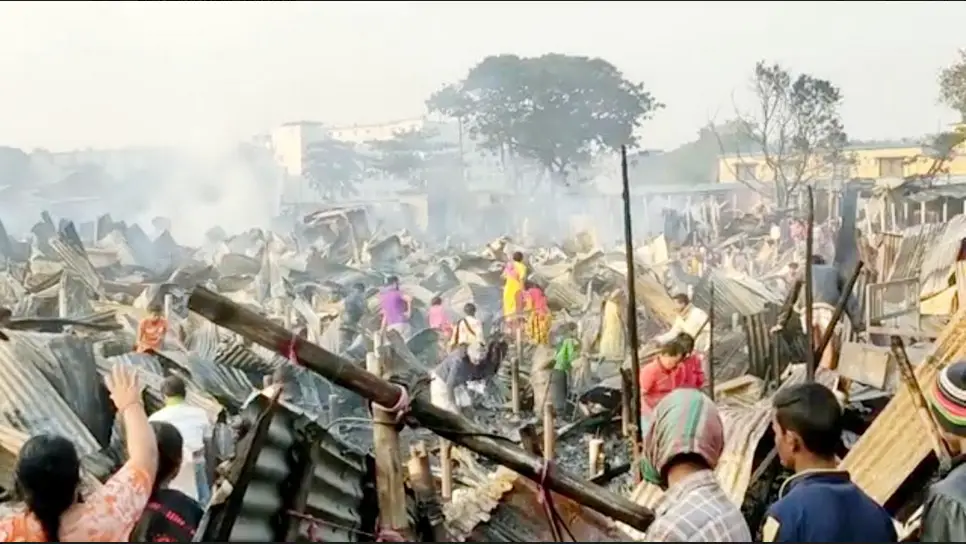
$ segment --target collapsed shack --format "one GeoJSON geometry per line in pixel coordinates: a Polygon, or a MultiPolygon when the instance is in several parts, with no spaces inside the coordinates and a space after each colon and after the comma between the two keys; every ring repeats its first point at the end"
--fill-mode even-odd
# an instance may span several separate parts
{"type": "MultiPolygon", "coordinates": [[[[625,254],[599,247],[589,232],[547,247],[526,247],[504,238],[474,252],[447,249],[431,251],[404,232],[388,233],[370,227],[363,207],[311,212],[284,235],[256,229],[232,236],[213,230],[200,248],[181,247],[166,231],[152,240],[141,228],[104,217],[80,227],[43,215],[30,242],[14,240],[0,227],[0,251],[7,265],[0,275],[0,306],[11,308],[12,320],[1,327],[9,340],[0,342],[0,384],[5,394],[0,410],[0,486],[10,491],[17,450],[32,433],[55,432],[72,438],[83,456],[85,486],[99,486],[123,461],[123,445],[101,377],[116,363],[134,366],[145,384],[148,411],[159,408],[162,377],[177,373],[189,383],[188,402],[207,410],[222,434],[230,434],[228,420],[247,420],[251,430],[229,451],[217,451],[208,472],[234,487],[227,500],[210,509],[199,538],[228,541],[373,541],[380,536],[379,476],[368,402],[344,388],[336,376],[319,376],[306,357],[322,350],[353,368],[379,349],[372,334],[379,328],[377,289],[389,274],[400,277],[403,290],[413,298],[412,338],[389,338],[393,380],[409,387],[416,418],[426,377],[439,357],[437,333],[426,326],[431,298],[439,295],[452,319],[471,301],[489,328],[501,320],[501,266],[511,252],[522,250],[553,311],[555,329],[573,322],[586,349],[576,362],[566,411],[553,422],[554,471],[574,481],[550,496],[576,539],[615,541],[641,537],[641,532],[612,519],[633,519],[642,529],[662,493],[651,485],[634,485],[629,476],[632,455],[620,428],[622,358],[603,360],[597,353],[608,334],[626,350],[624,331],[605,330],[604,307],[627,283],[625,254]],[[150,304],[161,302],[172,327],[158,358],[131,353],[137,324],[150,304]],[[276,367],[295,363],[298,392],[291,400],[256,395],[276,367]],[[342,301],[356,282],[366,285],[367,312],[357,324],[343,323],[342,301]],[[203,297],[229,302],[253,319],[243,332],[226,321],[226,314],[196,304],[203,297]],[[587,459],[588,442],[604,441],[601,465],[587,459]],[[573,500],[575,490],[595,493],[597,501],[573,500]],[[611,510],[609,519],[586,505],[611,510]]],[[[697,307],[712,312],[713,343],[709,364],[728,439],[718,474],[727,494],[744,509],[753,531],[779,480],[770,428],[770,399],[775,390],[806,379],[802,364],[809,346],[794,311],[780,334],[770,330],[786,312],[785,286],[775,279],[794,256],[768,244],[759,224],[744,226],[734,223],[712,249],[740,260],[699,271],[686,269],[680,250],[659,236],[634,255],[639,336],[646,339],[667,328],[677,316],[670,294],[687,292],[697,307]]],[[[541,477],[542,464],[525,445],[523,430],[534,425],[547,401],[552,349],[526,344],[510,350],[519,370],[520,420],[509,421],[514,364],[506,363],[474,402],[472,431],[492,437],[502,456],[512,449],[518,472],[469,455],[455,454],[454,490],[438,515],[407,481],[403,511],[414,538],[423,541],[550,541],[555,532],[542,514],[544,489],[559,484],[541,477]]],[[[918,505],[916,496],[931,469],[928,435],[884,345],[878,353],[838,372],[852,380],[852,413],[861,412],[845,463],[858,483],[904,522],[918,505]]],[[[919,317],[923,299],[948,301],[936,312],[941,321],[958,307],[960,282],[948,288],[962,273],[950,250],[963,235],[947,225],[885,236],[858,288],[869,324],[859,348],[865,354],[902,325],[888,321],[901,311],[919,317]],[[901,296],[894,294],[896,281],[905,281],[901,296]],[[927,295],[913,282],[932,284],[927,295]]],[[[954,319],[917,375],[924,388],[941,365],[963,355],[961,322],[954,319]]],[[[399,431],[402,450],[422,443],[435,460],[443,451],[426,427],[399,431]]],[[[452,421],[438,418],[428,428],[456,442],[473,439],[453,434],[452,421]]],[[[906,337],[927,338],[937,326],[921,318],[906,337]]],[[[815,378],[830,387],[840,379],[836,373],[819,372],[815,378]]],[[[434,462],[433,481],[446,478],[442,465],[434,462]]],[[[398,398],[387,396],[376,402],[391,407],[398,398]]]]}

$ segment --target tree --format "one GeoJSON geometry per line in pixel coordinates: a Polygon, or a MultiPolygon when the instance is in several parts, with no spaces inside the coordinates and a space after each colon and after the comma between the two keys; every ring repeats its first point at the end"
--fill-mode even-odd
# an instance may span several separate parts
{"type": "MultiPolygon", "coordinates": [[[[755,174],[749,172],[735,173],[738,180],[760,191],[763,184],[772,184],[773,191],[765,194],[774,197],[777,207],[786,207],[789,198],[800,186],[817,180],[835,178],[838,170],[849,163],[849,158],[842,153],[848,140],[839,113],[842,97],[840,89],[828,81],[806,74],[794,75],[778,64],[769,64],[761,61],[756,64],[751,84],[755,100],[755,111],[744,113],[736,110],[737,129],[745,140],[752,142],[752,152],[765,166],[755,174]],[[763,179],[756,179],[764,171],[763,179]]],[[[742,153],[747,151],[737,148],[726,148],[722,145],[721,152],[738,155],[738,165],[743,163],[742,153]]]]}
{"type": "Polygon", "coordinates": [[[472,68],[463,81],[445,87],[427,100],[428,110],[459,119],[484,148],[501,153],[510,153],[535,160],[556,177],[564,179],[590,160],[594,153],[603,150],[617,151],[622,144],[633,148],[638,142],[634,131],[661,106],[640,84],[628,81],[616,67],[602,59],[549,53],[540,57],[524,58],[513,55],[489,56],[472,68]]]}
{"type": "Polygon", "coordinates": [[[939,76],[940,98],[941,103],[945,104],[959,113],[962,122],[966,123],[966,49],[959,51],[959,61],[941,71],[939,76]]]}
{"type": "Polygon", "coordinates": [[[321,193],[324,198],[331,199],[338,197],[346,198],[358,194],[357,184],[363,179],[366,167],[365,158],[357,150],[354,144],[330,138],[308,145],[305,152],[304,165],[305,176],[312,187],[321,193]]]}
{"type": "Polygon", "coordinates": [[[370,166],[388,176],[408,181],[415,188],[425,189],[429,181],[430,171],[436,166],[443,164],[453,156],[453,146],[436,140],[438,132],[430,128],[421,128],[396,133],[392,139],[366,142],[373,154],[370,166]]]}

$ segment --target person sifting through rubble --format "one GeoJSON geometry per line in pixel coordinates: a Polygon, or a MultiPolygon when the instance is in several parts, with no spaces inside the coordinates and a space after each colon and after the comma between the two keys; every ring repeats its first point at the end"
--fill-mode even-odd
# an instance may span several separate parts
{"type": "MultiPolygon", "coordinates": [[[[468,303],[463,306],[464,315],[456,324],[450,342],[451,349],[458,349],[463,348],[466,352],[480,353],[480,357],[473,361],[479,362],[485,351],[485,334],[481,320],[476,317],[477,309],[474,303],[468,303]],[[468,349],[472,346],[472,350],[468,349]]],[[[466,385],[480,394],[484,394],[484,382],[476,380],[472,380],[466,385]]],[[[457,389],[459,405],[468,405],[470,400],[463,389],[457,389]]]]}
{"type": "Polygon", "coordinates": [[[438,336],[438,361],[444,357],[450,342],[454,334],[454,328],[450,320],[446,309],[443,305],[441,297],[435,296],[431,299],[431,304],[428,313],[428,323],[429,327],[437,332],[438,336]]]}
{"type": "Polygon", "coordinates": [[[762,530],[762,541],[767,542],[896,542],[897,534],[891,515],[851,481],[849,473],[840,469],[837,457],[843,428],[843,413],[841,405],[832,391],[819,383],[811,382],[780,390],[774,397],[772,426],[777,451],[781,464],[794,472],[781,486],[777,501],[769,507],[762,530]]]}
{"type": "Polygon", "coordinates": [[[176,479],[171,482],[171,487],[206,505],[210,497],[210,487],[207,474],[206,445],[210,444],[212,433],[212,424],[206,412],[201,408],[186,403],[186,385],[183,379],[177,376],[169,376],[162,381],[161,392],[164,398],[165,406],[151,415],[150,422],[165,422],[174,426],[183,438],[184,452],[181,468],[176,479]]]}
{"type": "Polygon", "coordinates": [[[66,437],[48,434],[31,437],[20,450],[14,472],[15,488],[26,504],[26,509],[0,518],[0,542],[124,542],[141,515],[148,501],[158,468],[158,447],[142,403],[142,390],[133,367],[116,364],[106,382],[118,418],[122,421],[128,461],[101,486],[79,501],[81,468],[80,457],[73,443],[66,437]]]}
{"type": "Polygon", "coordinates": [[[460,413],[460,408],[456,398],[458,388],[464,386],[475,377],[475,366],[480,364],[484,355],[482,343],[474,343],[469,345],[460,345],[444,358],[432,371],[430,386],[430,398],[433,405],[453,413],[460,413]]]}
{"type": "Polygon", "coordinates": [[[686,389],[672,392],[655,406],[653,423],[645,434],[641,467],[641,473],[645,480],[660,487],[665,491],[663,500],[655,511],[655,519],[648,529],[643,540],[649,542],[751,542],[751,534],[742,513],[723,490],[714,471],[721,457],[725,444],[723,423],[714,402],[698,390],[686,389]]]}
{"type": "MultiPolygon", "coordinates": [[[[827,264],[824,258],[814,254],[811,259],[812,313],[813,333],[812,344],[817,346],[831,324],[835,308],[846,286],[837,268],[833,265],[827,264]]],[[[851,332],[851,326],[859,325],[859,302],[851,292],[844,310],[849,320],[841,319],[835,324],[835,329],[838,333],[822,355],[820,367],[835,370],[837,366],[838,352],[842,337],[847,338],[851,332]]],[[[802,328],[807,331],[806,320],[806,311],[801,311],[802,328]]],[[[799,300],[804,302],[804,296],[800,296],[799,300]]]]}
{"type": "Polygon", "coordinates": [[[660,345],[666,344],[676,339],[681,333],[685,333],[695,339],[696,348],[700,351],[705,351],[707,342],[706,325],[708,321],[707,313],[693,305],[687,294],[679,293],[672,297],[675,303],[678,314],[669,330],[655,337],[653,341],[660,345]]]}
{"type": "Polygon", "coordinates": [[[365,292],[366,290],[365,284],[361,283],[355,283],[348,294],[343,301],[343,310],[340,323],[341,341],[343,346],[349,346],[355,338],[359,324],[365,314],[366,308],[365,292]]]}
{"type": "Polygon", "coordinates": [[[547,297],[542,289],[535,283],[531,281],[526,281],[524,294],[527,331],[528,338],[534,345],[549,345],[552,322],[552,318],[547,297]]]}
{"type": "Polygon", "coordinates": [[[942,369],[934,385],[927,393],[929,406],[940,425],[944,440],[956,456],[942,479],[929,487],[924,503],[919,542],[966,542],[966,457],[966,384],[966,362],[957,362],[942,369]]]}
{"type": "Polygon", "coordinates": [[[411,316],[411,298],[401,291],[398,277],[393,275],[388,277],[386,281],[386,286],[380,293],[379,298],[382,315],[381,329],[385,331],[397,331],[405,341],[409,338],[411,331],[409,320],[411,316]]]}
{"type": "Polygon", "coordinates": [[[154,302],[148,308],[148,316],[141,320],[138,327],[135,350],[138,353],[154,353],[161,350],[168,328],[168,323],[163,314],[163,308],[161,304],[154,302]]]}
{"type": "Polygon", "coordinates": [[[156,436],[158,447],[158,466],[156,479],[147,505],[140,519],[131,532],[128,542],[191,542],[204,513],[197,501],[185,494],[169,486],[181,469],[183,454],[183,437],[173,425],[163,422],[152,422],[151,426],[156,436]]]}

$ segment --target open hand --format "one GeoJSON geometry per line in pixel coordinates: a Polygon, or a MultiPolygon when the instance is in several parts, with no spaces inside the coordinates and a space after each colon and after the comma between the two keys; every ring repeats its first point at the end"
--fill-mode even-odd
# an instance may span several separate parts
{"type": "Polygon", "coordinates": [[[137,371],[133,367],[123,364],[115,364],[105,381],[108,390],[112,401],[117,409],[121,410],[133,404],[140,404],[142,388],[137,377],[137,371]]]}

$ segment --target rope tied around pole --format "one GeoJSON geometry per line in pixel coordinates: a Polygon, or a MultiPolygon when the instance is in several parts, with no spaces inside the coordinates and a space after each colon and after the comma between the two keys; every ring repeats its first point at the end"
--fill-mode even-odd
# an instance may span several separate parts
{"type": "Polygon", "coordinates": [[[544,459],[541,468],[538,473],[539,474],[538,489],[538,500],[541,505],[549,505],[551,498],[549,489],[545,485],[547,481],[549,473],[552,468],[553,462],[549,459],[544,459]]]}
{"type": "Polygon", "coordinates": [[[300,365],[297,354],[298,344],[300,339],[297,333],[293,331],[291,338],[285,345],[283,351],[286,355],[288,361],[294,365],[298,366],[300,365]]]}
{"type": "Polygon", "coordinates": [[[394,422],[398,424],[407,416],[411,409],[411,404],[412,400],[408,393],[407,389],[401,385],[395,384],[399,391],[399,396],[395,404],[389,408],[377,404],[380,408],[395,417],[394,422]]]}

